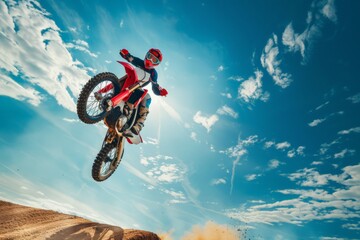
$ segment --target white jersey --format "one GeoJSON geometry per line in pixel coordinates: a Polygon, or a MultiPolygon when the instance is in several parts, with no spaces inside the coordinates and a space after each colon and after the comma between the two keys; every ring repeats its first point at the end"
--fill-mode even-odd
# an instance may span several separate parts
{"type": "Polygon", "coordinates": [[[136,72],[138,77],[139,82],[142,84],[143,84],[148,81],[149,81],[150,77],[150,74],[142,69],[138,67],[135,67],[136,72]]]}

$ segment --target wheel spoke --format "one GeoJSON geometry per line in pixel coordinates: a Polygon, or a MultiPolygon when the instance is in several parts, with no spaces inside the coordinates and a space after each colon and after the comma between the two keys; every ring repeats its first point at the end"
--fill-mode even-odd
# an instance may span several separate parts
{"type": "Polygon", "coordinates": [[[116,161],[117,151],[116,147],[114,147],[114,148],[110,150],[107,156],[102,165],[101,169],[101,173],[99,173],[103,176],[107,176],[110,172],[111,174],[111,169],[112,163],[115,159],[116,161]]]}
{"type": "MultiPolygon", "coordinates": [[[[100,104],[101,102],[94,97],[94,94],[104,88],[110,84],[112,84],[112,82],[108,80],[105,80],[99,84],[93,89],[88,98],[86,104],[86,110],[87,114],[91,117],[93,117],[97,116],[103,112],[103,109],[101,109],[100,104]]],[[[104,97],[110,97],[114,96],[114,90],[112,89],[107,92],[106,92],[104,97]]]]}

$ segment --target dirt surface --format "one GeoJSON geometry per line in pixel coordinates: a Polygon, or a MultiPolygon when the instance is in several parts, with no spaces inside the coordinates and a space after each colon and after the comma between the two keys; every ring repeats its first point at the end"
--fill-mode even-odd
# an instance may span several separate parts
{"type": "Polygon", "coordinates": [[[119,227],[103,224],[95,223],[82,218],[60,213],[54,211],[37,209],[14,204],[8,202],[0,201],[0,240],[46,240],[110,240],[161,240],[156,234],[150,232],[138,230],[125,230],[119,227]]]}

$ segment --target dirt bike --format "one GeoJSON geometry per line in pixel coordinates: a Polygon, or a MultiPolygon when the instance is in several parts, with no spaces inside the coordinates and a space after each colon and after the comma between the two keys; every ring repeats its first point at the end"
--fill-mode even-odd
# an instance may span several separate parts
{"type": "Polygon", "coordinates": [[[104,181],[112,175],[120,163],[124,153],[125,138],[131,144],[138,144],[142,142],[141,135],[129,134],[129,130],[135,123],[139,105],[149,91],[141,88],[150,82],[150,74],[141,69],[133,66],[129,63],[117,61],[125,67],[126,75],[119,79],[115,74],[108,72],[98,74],[89,80],[84,86],[79,96],[77,104],[77,113],[80,120],[87,124],[93,124],[103,120],[105,124],[108,128],[100,150],[92,166],[92,176],[95,181],[104,181]]]}

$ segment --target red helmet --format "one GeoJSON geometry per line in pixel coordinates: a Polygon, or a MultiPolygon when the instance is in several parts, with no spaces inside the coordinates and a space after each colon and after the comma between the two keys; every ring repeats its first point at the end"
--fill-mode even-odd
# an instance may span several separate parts
{"type": "Polygon", "coordinates": [[[160,64],[160,63],[162,60],[162,54],[160,50],[158,49],[151,48],[147,53],[145,56],[144,62],[145,68],[151,68],[155,67],[160,64]]]}

